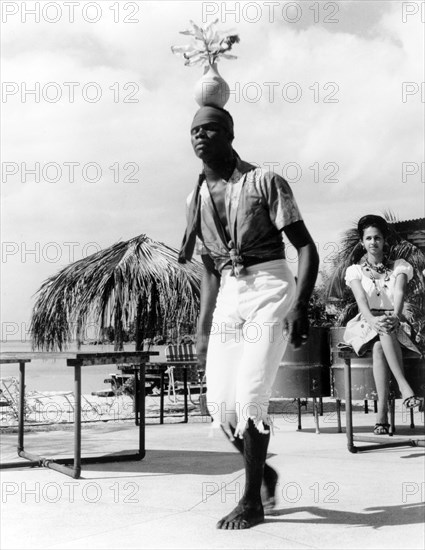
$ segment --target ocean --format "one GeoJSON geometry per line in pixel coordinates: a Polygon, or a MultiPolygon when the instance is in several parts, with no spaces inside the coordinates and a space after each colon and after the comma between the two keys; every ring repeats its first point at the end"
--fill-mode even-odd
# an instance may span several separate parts
{"type": "MultiPolygon", "coordinates": [[[[72,391],[74,386],[73,377],[73,367],[66,367],[66,359],[52,359],[40,360],[36,359],[26,364],[26,390],[31,391],[35,390],[42,391],[72,391]]],[[[115,365],[102,365],[82,368],[82,394],[89,394],[93,391],[106,390],[110,388],[110,384],[105,384],[104,380],[112,373],[119,372],[115,365]]],[[[0,352],[17,352],[32,351],[31,341],[11,340],[0,344],[0,352]]],[[[1,364],[0,369],[0,377],[19,377],[19,364],[1,364]]],[[[81,347],[81,351],[114,351],[113,345],[96,345],[88,344],[81,347]]],[[[154,346],[151,351],[158,351],[161,355],[152,357],[152,361],[165,361],[165,346],[154,346]]],[[[134,351],[134,344],[124,344],[124,351],[134,351]]],[[[76,345],[70,345],[66,351],[77,351],[76,345]]]]}

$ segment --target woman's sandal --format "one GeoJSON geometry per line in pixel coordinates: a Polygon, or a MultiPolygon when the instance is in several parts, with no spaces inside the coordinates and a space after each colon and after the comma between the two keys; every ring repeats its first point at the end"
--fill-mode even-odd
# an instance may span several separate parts
{"type": "Polygon", "coordinates": [[[422,402],[421,399],[414,395],[404,399],[403,404],[407,409],[412,409],[417,407],[421,407],[422,402]]]}
{"type": "Polygon", "coordinates": [[[390,424],[386,423],[376,423],[374,427],[373,433],[376,435],[389,435],[390,424]]]}

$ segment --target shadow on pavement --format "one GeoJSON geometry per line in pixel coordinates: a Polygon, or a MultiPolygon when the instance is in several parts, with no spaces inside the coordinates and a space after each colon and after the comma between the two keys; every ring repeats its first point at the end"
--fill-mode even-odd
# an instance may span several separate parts
{"type": "MultiPolygon", "coordinates": [[[[230,474],[243,469],[243,464],[242,459],[238,453],[230,452],[193,451],[181,450],[160,450],[150,449],[143,460],[139,461],[130,462],[95,464],[85,467],[91,471],[102,472],[125,472],[161,474],[223,475],[230,474]]],[[[84,466],[82,474],[85,478],[84,466]]]]}
{"type": "Polygon", "coordinates": [[[364,512],[346,512],[327,508],[315,507],[299,507],[275,510],[266,518],[266,522],[286,521],[292,523],[309,524],[313,523],[322,524],[332,524],[347,525],[363,527],[370,527],[377,529],[387,526],[398,526],[424,523],[425,503],[416,503],[393,506],[379,506],[366,508],[364,512]],[[316,517],[299,519],[290,517],[294,514],[306,512],[316,517]],[[273,519],[272,516],[287,516],[283,519],[273,519]]]}

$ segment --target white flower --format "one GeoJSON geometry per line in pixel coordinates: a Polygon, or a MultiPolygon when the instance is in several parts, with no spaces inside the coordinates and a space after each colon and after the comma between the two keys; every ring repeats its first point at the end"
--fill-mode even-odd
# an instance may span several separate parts
{"type": "Polygon", "coordinates": [[[202,27],[198,26],[191,20],[190,22],[193,28],[180,32],[180,34],[191,36],[193,37],[191,44],[180,46],[172,46],[171,49],[174,54],[181,56],[185,59],[185,65],[191,66],[194,65],[210,65],[217,62],[222,57],[228,59],[236,59],[236,56],[228,54],[234,44],[240,41],[239,36],[233,33],[222,31],[220,32],[215,29],[218,19],[202,27]]]}

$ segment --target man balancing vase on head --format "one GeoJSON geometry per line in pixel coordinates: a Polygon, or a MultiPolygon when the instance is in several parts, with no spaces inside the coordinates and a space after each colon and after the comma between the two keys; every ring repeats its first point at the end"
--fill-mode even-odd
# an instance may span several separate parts
{"type": "Polygon", "coordinates": [[[197,237],[202,244],[200,249],[204,270],[201,286],[201,303],[197,337],[197,353],[199,364],[206,367],[208,407],[215,426],[220,426],[243,456],[246,476],[245,491],[237,507],[217,523],[219,529],[246,529],[264,521],[264,512],[274,507],[278,475],[266,462],[270,431],[268,408],[273,383],[288,341],[297,349],[308,339],[307,306],[316,280],[319,260],[316,247],[305,225],[288,183],[276,173],[266,172],[240,159],[232,146],[234,135],[233,119],[227,110],[207,104],[196,112],[191,127],[191,138],[194,152],[204,165],[196,188],[189,198],[188,223],[179,258],[182,263],[191,259],[197,237]],[[297,250],[299,258],[297,284],[286,262],[282,231],[297,250]]]}

